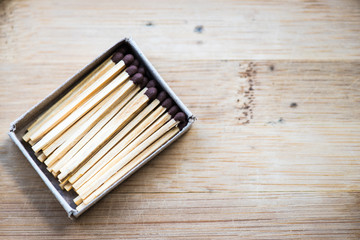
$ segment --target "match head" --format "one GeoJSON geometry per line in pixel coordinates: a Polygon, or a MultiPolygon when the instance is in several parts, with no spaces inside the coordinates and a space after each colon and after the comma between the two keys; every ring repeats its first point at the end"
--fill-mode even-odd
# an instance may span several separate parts
{"type": "Polygon", "coordinates": [[[173,118],[177,115],[176,114],[181,110],[175,105],[173,106],[168,110],[168,114],[173,118]]]}
{"type": "Polygon", "coordinates": [[[139,84],[140,88],[144,88],[148,83],[148,78],[144,76],[143,79],[142,83],[140,85],[139,84]]]}
{"type": "Polygon", "coordinates": [[[129,54],[125,55],[125,57],[121,60],[124,62],[126,66],[129,66],[134,60],[134,56],[132,54],[129,54]]]}
{"type": "Polygon", "coordinates": [[[151,88],[149,88],[145,93],[145,94],[149,99],[151,101],[155,99],[157,95],[157,89],[153,87],[151,88]]]}
{"type": "MultiPolygon", "coordinates": [[[[135,59],[132,64],[133,65],[137,66],[138,68],[139,66],[139,61],[136,59],[135,59]]],[[[141,72],[140,71],[140,73],[141,73],[141,72]]],[[[142,72],[142,74],[143,74],[143,73],[142,72]]]]}
{"type": "Polygon", "coordinates": [[[154,80],[150,80],[147,85],[146,87],[150,88],[151,87],[158,87],[158,85],[156,81],[154,80]]]}
{"type": "Polygon", "coordinates": [[[137,85],[141,85],[143,82],[143,78],[144,78],[142,74],[140,73],[136,73],[136,74],[132,76],[130,80],[134,82],[133,83],[137,85]]]}
{"type": "Polygon", "coordinates": [[[145,68],[142,66],[141,65],[138,69],[138,72],[143,74],[144,76],[145,74],[145,68]]]}
{"type": "Polygon", "coordinates": [[[177,127],[180,129],[178,130],[182,130],[188,123],[188,122],[186,119],[184,122],[180,122],[177,127]]]}
{"type": "Polygon", "coordinates": [[[118,52],[117,52],[115,53],[114,53],[111,59],[115,64],[116,64],[124,58],[124,55],[122,53],[118,52]]]}
{"type": "MultiPolygon", "coordinates": [[[[171,110],[170,109],[174,104],[172,99],[170,98],[166,98],[162,103],[161,101],[161,106],[167,109],[167,110],[171,110]]],[[[176,110],[177,113],[178,111],[178,109],[174,109],[176,110]]],[[[175,112],[174,116],[176,114],[175,112]]]]}
{"type": "Polygon", "coordinates": [[[131,76],[135,74],[136,73],[137,73],[138,68],[136,66],[133,65],[129,66],[126,70],[126,71],[130,77],[131,76]]]}
{"type": "Polygon", "coordinates": [[[121,53],[125,55],[127,51],[127,49],[125,47],[121,47],[119,48],[115,51],[121,53]]]}
{"type": "Polygon", "coordinates": [[[174,116],[174,120],[179,122],[181,123],[186,121],[186,116],[184,112],[179,112],[174,116]]]}
{"type": "Polygon", "coordinates": [[[165,91],[161,91],[158,95],[157,98],[160,102],[161,103],[168,97],[166,92],[165,91]]]}

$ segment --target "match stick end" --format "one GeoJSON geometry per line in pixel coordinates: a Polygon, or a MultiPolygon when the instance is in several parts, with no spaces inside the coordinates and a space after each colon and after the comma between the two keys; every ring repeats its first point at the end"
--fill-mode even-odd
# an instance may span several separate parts
{"type": "Polygon", "coordinates": [[[186,121],[186,116],[184,112],[179,112],[174,116],[174,120],[179,122],[182,123],[186,121]]]}
{"type": "Polygon", "coordinates": [[[126,66],[129,66],[134,60],[134,56],[132,54],[129,54],[125,55],[125,57],[121,60],[124,62],[126,66]]]}
{"type": "MultiPolygon", "coordinates": [[[[138,68],[138,72],[144,75],[145,75],[145,68],[142,66],[138,68]]],[[[136,59],[135,61],[137,61],[136,59]]]]}
{"type": "Polygon", "coordinates": [[[145,93],[145,94],[149,99],[151,101],[155,99],[157,95],[157,89],[153,87],[149,88],[145,93]]]}
{"type": "MultiPolygon", "coordinates": [[[[166,98],[161,104],[161,106],[169,110],[170,110],[170,109],[173,105],[173,100],[170,98],[166,98]]],[[[179,111],[177,107],[176,112],[174,115],[179,111]]]]}
{"type": "Polygon", "coordinates": [[[140,87],[141,89],[145,87],[148,83],[148,78],[144,76],[142,83],[141,82],[140,87]]]}
{"type": "Polygon", "coordinates": [[[123,53],[117,52],[112,56],[111,60],[116,64],[124,58],[124,57],[123,53]]]}
{"type": "Polygon", "coordinates": [[[137,66],[138,68],[139,66],[139,61],[136,59],[135,59],[132,64],[133,65],[137,66]]]}
{"type": "Polygon", "coordinates": [[[127,49],[125,47],[121,47],[119,48],[115,51],[121,53],[125,55],[127,51],[127,49]]]}
{"type": "Polygon", "coordinates": [[[135,75],[133,74],[137,73],[138,68],[136,66],[133,65],[129,66],[126,70],[126,71],[129,75],[130,76],[135,75]]]}
{"type": "Polygon", "coordinates": [[[173,119],[179,111],[180,111],[178,107],[178,106],[175,105],[173,106],[168,110],[168,113],[173,119]]]}
{"type": "Polygon", "coordinates": [[[137,73],[131,77],[131,81],[133,81],[133,83],[137,85],[141,85],[143,82],[144,77],[143,76],[141,73],[137,73]]]}
{"type": "Polygon", "coordinates": [[[157,96],[157,100],[158,99],[160,103],[162,103],[166,100],[167,96],[167,93],[165,91],[161,91],[157,96]]]}
{"type": "Polygon", "coordinates": [[[156,87],[158,86],[157,82],[154,80],[150,80],[146,86],[147,88],[156,87]]]}

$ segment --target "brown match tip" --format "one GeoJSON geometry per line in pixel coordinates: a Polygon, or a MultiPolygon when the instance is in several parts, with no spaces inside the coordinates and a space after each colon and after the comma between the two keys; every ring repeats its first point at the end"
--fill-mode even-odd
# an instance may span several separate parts
{"type": "Polygon", "coordinates": [[[186,116],[184,112],[179,112],[174,116],[174,120],[179,122],[181,123],[186,121],[186,116]]]}
{"type": "Polygon", "coordinates": [[[180,129],[178,130],[182,130],[188,123],[188,122],[186,119],[184,122],[180,122],[177,127],[180,129]]]}
{"type": "Polygon", "coordinates": [[[158,95],[157,98],[160,102],[161,104],[167,97],[167,93],[165,91],[161,91],[158,95]]]}
{"type": "Polygon", "coordinates": [[[115,51],[121,53],[125,55],[127,51],[127,49],[125,47],[121,47],[119,48],[115,51]]]}
{"type": "Polygon", "coordinates": [[[140,85],[139,84],[140,88],[144,88],[148,83],[148,78],[144,76],[143,79],[142,83],[140,85]]]}
{"type": "MultiPolygon", "coordinates": [[[[161,106],[167,109],[167,110],[171,110],[170,109],[174,104],[171,98],[166,98],[161,104],[161,106]]],[[[176,112],[178,112],[178,108],[177,110],[176,112]]],[[[175,115],[177,113],[173,114],[175,115]]]]}
{"type": "Polygon", "coordinates": [[[123,60],[126,66],[129,66],[134,60],[134,56],[132,54],[129,54],[125,55],[125,57],[121,60],[123,60]]]}
{"type": "Polygon", "coordinates": [[[142,66],[138,68],[138,72],[143,74],[144,76],[145,74],[145,68],[142,66]]]}
{"type": "Polygon", "coordinates": [[[133,65],[129,66],[126,70],[126,71],[130,77],[131,76],[135,74],[136,73],[137,73],[138,68],[136,66],[133,65]]]}
{"type": "Polygon", "coordinates": [[[151,87],[157,87],[158,86],[156,81],[154,80],[150,80],[147,85],[146,87],[150,88],[151,87]]]}
{"type": "Polygon", "coordinates": [[[117,52],[114,54],[113,55],[111,59],[115,64],[116,64],[124,58],[124,55],[122,53],[118,52],[117,52]]]}
{"type": "Polygon", "coordinates": [[[168,110],[168,114],[173,118],[175,117],[175,115],[181,110],[175,105],[173,106],[168,110]]]}
{"type": "Polygon", "coordinates": [[[151,88],[149,88],[145,93],[145,94],[149,99],[151,101],[155,99],[157,95],[157,89],[153,87],[151,88]]]}
{"type": "Polygon", "coordinates": [[[131,82],[132,80],[134,84],[139,85],[143,83],[143,78],[144,78],[142,74],[141,73],[137,73],[131,77],[131,82]]]}
{"type": "MultiPolygon", "coordinates": [[[[136,59],[135,59],[132,64],[132,65],[136,65],[135,66],[139,67],[139,61],[136,59]]],[[[142,74],[143,74],[143,73],[142,72],[142,74]]]]}

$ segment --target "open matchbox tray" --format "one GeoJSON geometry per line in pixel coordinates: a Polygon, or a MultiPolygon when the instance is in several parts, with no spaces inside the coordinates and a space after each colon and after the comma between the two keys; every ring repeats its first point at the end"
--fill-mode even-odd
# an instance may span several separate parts
{"type": "Polygon", "coordinates": [[[149,61],[144,55],[132,39],[125,38],[106,51],[93,61],[82,69],[60,86],[44,99],[12,123],[8,134],[28,160],[33,167],[63,207],[71,219],[79,217],[84,212],[116,187],[169,145],[173,142],[188,130],[196,119],[193,115],[175,94],[161,77],[149,61]],[[72,190],[69,192],[60,188],[58,180],[46,169],[46,165],[38,160],[29,143],[25,142],[22,138],[25,133],[28,126],[33,122],[45,111],[69,91],[89,73],[107,59],[121,46],[127,47],[138,60],[144,65],[147,72],[162,88],[185,114],[188,120],[188,124],[184,128],[148,157],[122,177],[118,181],[88,204],[86,207],[78,211],[76,208],[77,206],[72,200],[78,195],[72,190]]]}

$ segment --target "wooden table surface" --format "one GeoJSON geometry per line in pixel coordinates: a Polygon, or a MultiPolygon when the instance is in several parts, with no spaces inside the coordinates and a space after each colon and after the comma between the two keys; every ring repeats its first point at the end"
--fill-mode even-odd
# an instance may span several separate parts
{"type": "Polygon", "coordinates": [[[228,0],[194,1],[96,1],[5,1],[0,4],[0,239],[117,239],[121,238],[240,239],[360,239],[360,2],[355,0],[323,1],[232,1],[228,0]],[[135,174],[76,221],[68,220],[66,213],[7,135],[10,123],[43,98],[78,70],[119,40],[131,35],[169,85],[198,118],[192,129],[183,137],[135,174]]]}

